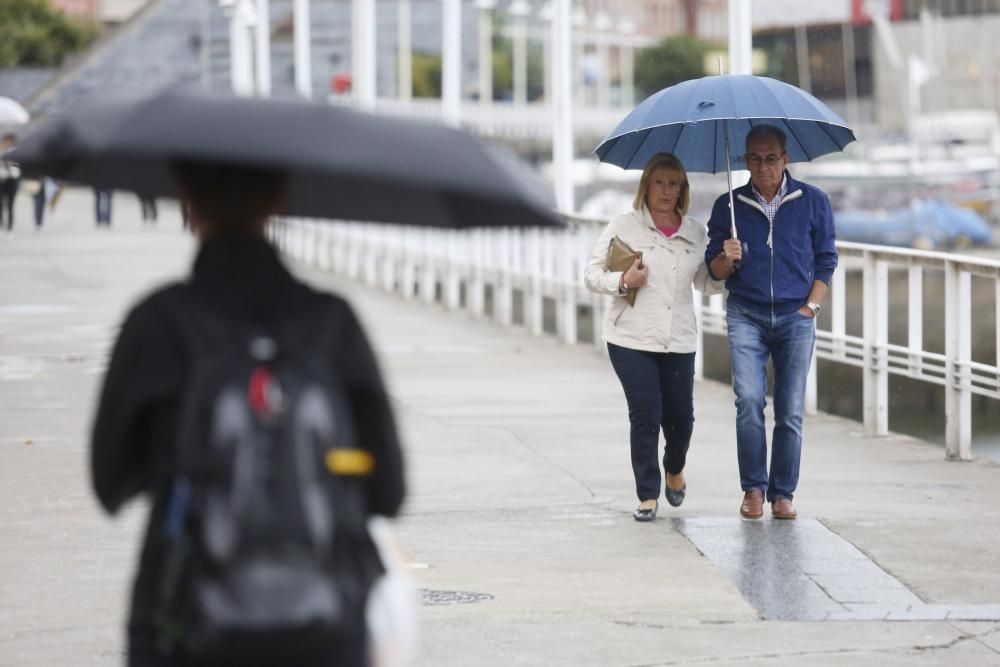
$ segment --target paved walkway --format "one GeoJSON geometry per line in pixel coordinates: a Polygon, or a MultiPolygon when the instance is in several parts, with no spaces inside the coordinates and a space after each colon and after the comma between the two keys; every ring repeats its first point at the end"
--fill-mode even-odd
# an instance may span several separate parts
{"type": "MultiPolygon", "coordinates": [[[[608,362],[599,355],[375,292],[301,267],[306,278],[350,296],[363,316],[379,352],[405,435],[412,492],[396,529],[424,598],[417,664],[431,666],[500,665],[1000,665],[1000,464],[945,462],[941,448],[906,437],[866,438],[859,423],[823,415],[808,418],[796,523],[740,521],[731,388],[710,381],[696,385],[696,426],[688,470],[689,498],[679,511],[665,506],[654,524],[635,524],[624,400],[608,362]]],[[[13,236],[0,236],[0,623],[0,666],[121,665],[121,623],[144,510],[138,503],[113,522],[100,515],[86,483],[86,435],[107,350],[125,307],[153,285],[186,271],[194,245],[181,231],[175,208],[166,206],[158,227],[142,227],[134,197],[116,194],[114,226],[108,231],[93,229],[90,193],[69,190],[46,229],[36,233],[22,223],[13,236]]],[[[21,221],[28,220],[27,198],[21,198],[21,221]]]]}

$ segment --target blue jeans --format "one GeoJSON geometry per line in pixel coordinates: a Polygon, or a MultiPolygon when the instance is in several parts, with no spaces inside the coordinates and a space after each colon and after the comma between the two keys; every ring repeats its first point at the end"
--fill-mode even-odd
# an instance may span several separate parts
{"type": "Polygon", "coordinates": [[[731,355],[737,414],[737,444],[741,486],[744,491],[759,489],[765,491],[767,500],[772,502],[778,497],[792,498],[797,485],[801,451],[805,388],[815,340],[815,319],[796,312],[774,315],[731,304],[727,311],[727,324],[731,355]],[[770,472],[767,463],[767,445],[764,413],[767,386],[766,367],[769,356],[774,366],[774,424],[770,472]]]}
{"type": "Polygon", "coordinates": [[[623,387],[629,411],[631,458],[638,500],[656,499],[660,496],[661,478],[657,454],[661,427],[666,441],[663,461],[664,469],[671,474],[679,474],[684,468],[694,424],[693,397],[694,353],[654,353],[608,344],[610,359],[623,387]]]}

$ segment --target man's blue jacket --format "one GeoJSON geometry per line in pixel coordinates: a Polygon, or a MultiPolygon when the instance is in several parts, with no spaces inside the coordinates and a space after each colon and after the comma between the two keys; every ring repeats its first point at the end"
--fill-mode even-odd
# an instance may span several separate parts
{"type": "MultiPolygon", "coordinates": [[[[750,183],[733,191],[737,234],[744,246],[740,267],[726,281],[729,305],[742,305],[757,311],[781,314],[792,312],[805,305],[814,280],[820,280],[828,284],[838,263],[838,255],[835,245],[834,219],[828,196],[818,188],[794,179],[785,171],[786,193],[771,225],[755,196],[750,183]]],[[[709,238],[705,259],[708,264],[721,253],[723,241],[731,237],[728,193],[719,197],[714,204],[708,226],[709,238]]]]}

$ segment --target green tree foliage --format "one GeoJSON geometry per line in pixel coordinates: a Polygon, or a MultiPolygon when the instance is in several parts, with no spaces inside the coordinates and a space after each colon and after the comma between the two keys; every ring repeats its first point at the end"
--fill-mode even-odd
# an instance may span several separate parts
{"type": "Polygon", "coordinates": [[[689,79],[700,77],[706,75],[704,60],[706,54],[712,46],[688,35],[667,37],[656,45],[639,50],[636,55],[635,64],[635,85],[639,94],[644,98],[661,89],[689,79]]]}
{"type": "Polygon", "coordinates": [[[0,67],[23,66],[58,66],[66,56],[87,46],[96,38],[97,30],[94,25],[71,20],[61,13],[53,11],[44,0],[0,0],[0,67]]]}
{"type": "Polygon", "coordinates": [[[440,97],[442,88],[442,61],[440,55],[426,52],[413,52],[412,57],[412,63],[411,72],[414,97],[440,97]]]}

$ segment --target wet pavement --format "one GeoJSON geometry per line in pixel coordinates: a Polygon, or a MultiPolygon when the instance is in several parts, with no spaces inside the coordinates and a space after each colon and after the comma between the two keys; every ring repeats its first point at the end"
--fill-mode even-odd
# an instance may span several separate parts
{"type": "MultiPolygon", "coordinates": [[[[630,519],[635,500],[628,458],[626,408],[608,361],[585,346],[573,347],[364,288],[305,266],[294,267],[307,280],[350,297],[370,332],[388,383],[405,441],[411,491],[395,529],[421,603],[415,664],[438,667],[532,665],[1000,665],[1000,465],[944,461],[942,449],[906,436],[866,437],[858,423],[821,414],[807,419],[797,522],[742,521],[735,455],[732,390],[715,382],[696,383],[696,429],[688,461],[686,502],[676,510],[661,502],[657,521],[641,525],[630,519]]],[[[0,240],[0,541],[0,666],[122,665],[122,627],[146,507],[136,502],[113,521],[99,511],[87,485],[87,433],[107,351],[126,307],[154,285],[184,274],[194,248],[169,205],[157,227],[142,227],[134,199],[116,195],[112,230],[94,230],[90,192],[69,191],[48,227],[37,233],[22,226],[0,240]]]]}
{"type": "Polygon", "coordinates": [[[969,620],[1000,621],[1000,605],[929,605],[849,542],[813,518],[792,521],[764,520],[752,521],[723,517],[672,519],[673,526],[736,585],[745,598],[760,614],[763,619],[795,621],[908,620],[969,620]]]}

